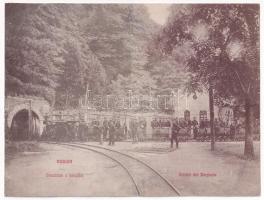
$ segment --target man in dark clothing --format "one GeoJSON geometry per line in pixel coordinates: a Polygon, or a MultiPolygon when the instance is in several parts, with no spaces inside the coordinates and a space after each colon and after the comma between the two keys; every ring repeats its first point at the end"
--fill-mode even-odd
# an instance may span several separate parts
{"type": "Polygon", "coordinates": [[[114,145],[115,141],[115,125],[113,120],[112,119],[109,123],[109,145],[114,145]]]}
{"type": "Polygon", "coordinates": [[[187,123],[187,133],[190,137],[191,134],[192,126],[192,121],[191,120],[187,120],[186,125],[187,123]]]}
{"type": "Polygon", "coordinates": [[[115,128],[116,134],[115,132],[116,138],[118,138],[120,140],[122,136],[121,133],[121,124],[119,119],[117,119],[115,123],[115,128]]]}
{"type": "Polygon", "coordinates": [[[79,124],[78,133],[78,139],[81,141],[85,141],[86,137],[85,139],[85,134],[87,129],[87,125],[83,122],[79,124]]]}
{"type": "Polygon", "coordinates": [[[170,127],[171,125],[170,121],[168,120],[167,119],[166,126],[166,127],[170,127]]]}
{"type": "Polygon", "coordinates": [[[97,140],[100,141],[100,137],[99,126],[99,121],[95,120],[93,120],[92,123],[93,133],[97,140]]]}
{"type": "Polygon", "coordinates": [[[159,123],[155,117],[154,121],[153,119],[151,123],[152,129],[158,128],[159,124],[159,123]]]}
{"type": "Polygon", "coordinates": [[[108,122],[106,118],[104,118],[103,125],[103,139],[106,140],[108,128],[108,122]]]}
{"type": "Polygon", "coordinates": [[[102,121],[99,121],[98,131],[99,137],[99,144],[102,145],[103,145],[104,138],[103,140],[104,129],[102,121]]]}
{"type": "Polygon", "coordinates": [[[161,118],[158,122],[158,127],[161,128],[162,126],[162,122],[161,118]]]}
{"type": "Polygon", "coordinates": [[[198,122],[194,116],[192,123],[193,129],[193,137],[195,140],[198,135],[198,122]]]}
{"type": "Polygon", "coordinates": [[[128,128],[126,122],[124,122],[123,127],[125,139],[128,139],[128,128]]]}
{"type": "Polygon", "coordinates": [[[194,119],[193,117],[192,125],[194,126],[198,126],[198,122],[195,117],[194,119]]]}
{"type": "Polygon", "coordinates": [[[179,144],[178,136],[180,129],[180,128],[177,122],[174,122],[172,126],[171,137],[171,148],[173,148],[173,142],[174,140],[176,144],[176,148],[178,148],[179,144]]]}
{"type": "Polygon", "coordinates": [[[234,123],[232,122],[230,126],[230,136],[233,141],[235,138],[235,134],[236,128],[234,123]]]}
{"type": "Polygon", "coordinates": [[[151,123],[152,130],[153,129],[155,128],[155,120],[152,120],[151,123]]]}
{"type": "Polygon", "coordinates": [[[137,143],[138,139],[137,129],[137,125],[138,127],[136,119],[132,119],[131,123],[131,127],[130,127],[132,135],[132,144],[137,143]]]}

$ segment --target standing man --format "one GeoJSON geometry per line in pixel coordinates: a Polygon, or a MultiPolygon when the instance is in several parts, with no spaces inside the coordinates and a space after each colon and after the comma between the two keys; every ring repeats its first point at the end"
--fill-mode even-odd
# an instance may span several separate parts
{"type": "Polygon", "coordinates": [[[103,123],[103,139],[106,140],[107,136],[107,132],[109,127],[108,126],[108,122],[105,116],[103,123]]]}
{"type": "Polygon", "coordinates": [[[104,141],[103,137],[104,131],[103,122],[101,121],[99,121],[99,125],[98,129],[99,135],[99,144],[102,145],[103,145],[103,139],[104,141]]]}
{"type": "Polygon", "coordinates": [[[146,122],[144,118],[141,122],[140,126],[141,130],[142,137],[142,141],[145,141],[146,137],[146,122]]]}
{"type": "Polygon", "coordinates": [[[128,138],[128,128],[126,122],[124,122],[123,127],[124,132],[124,136],[127,141],[128,138]]]}
{"type": "Polygon", "coordinates": [[[196,139],[198,135],[199,131],[198,128],[199,130],[198,125],[194,125],[193,128],[193,139],[196,139]]]}
{"type": "Polygon", "coordinates": [[[137,137],[137,128],[136,119],[132,119],[131,126],[132,140],[133,145],[135,143],[136,143],[138,138],[137,137]]]}
{"type": "Polygon", "coordinates": [[[236,127],[234,122],[232,122],[230,126],[230,137],[233,141],[235,138],[236,127]]]}
{"type": "Polygon", "coordinates": [[[197,139],[196,138],[198,135],[198,122],[194,116],[192,123],[193,129],[193,139],[197,139]]]}
{"type": "Polygon", "coordinates": [[[121,136],[122,138],[121,129],[121,125],[120,120],[118,117],[115,123],[115,128],[116,130],[115,135],[117,139],[122,139],[121,136]]]}
{"type": "Polygon", "coordinates": [[[172,126],[171,141],[171,148],[173,148],[173,142],[174,140],[176,144],[176,148],[178,148],[179,144],[178,136],[180,128],[177,122],[175,120],[172,126]]]}
{"type": "Polygon", "coordinates": [[[80,136],[80,125],[79,121],[76,121],[73,125],[73,130],[71,129],[73,131],[70,136],[71,137],[72,137],[74,141],[79,140],[80,136]]]}
{"type": "Polygon", "coordinates": [[[143,120],[140,120],[139,118],[138,124],[138,128],[139,128],[137,132],[138,132],[138,138],[139,142],[142,142],[143,141],[144,133],[144,127],[143,120]]]}
{"type": "Polygon", "coordinates": [[[114,145],[115,141],[115,127],[114,120],[110,120],[109,125],[109,143],[110,147],[112,145],[114,145]]]}
{"type": "Polygon", "coordinates": [[[99,121],[95,120],[94,119],[92,123],[93,129],[93,133],[95,137],[96,138],[97,138],[100,144],[100,132],[99,125],[99,121]]]}

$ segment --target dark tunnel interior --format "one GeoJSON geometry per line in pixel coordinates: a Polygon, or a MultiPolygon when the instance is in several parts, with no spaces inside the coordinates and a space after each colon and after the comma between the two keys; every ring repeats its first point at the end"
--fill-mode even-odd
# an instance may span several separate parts
{"type": "Polygon", "coordinates": [[[32,110],[32,114],[31,127],[29,127],[29,111],[25,109],[24,109],[20,111],[16,113],[16,114],[13,118],[10,130],[10,138],[13,140],[19,140],[19,141],[23,140],[27,140],[35,138],[39,136],[39,119],[37,115],[32,110]]]}

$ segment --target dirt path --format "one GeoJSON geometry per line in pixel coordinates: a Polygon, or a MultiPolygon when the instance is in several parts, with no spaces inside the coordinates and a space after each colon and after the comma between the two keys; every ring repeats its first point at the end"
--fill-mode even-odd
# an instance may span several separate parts
{"type": "Polygon", "coordinates": [[[41,147],[47,150],[43,152],[27,153],[22,154],[15,159],[12,159],[6,167],[6,175],[5,194],[8,196],[132,196],[136,194],[132,183],[123,169],[112,161],[94,153],[81,150],[71,150],[67,148],[53,145],[41,144],[41,147]],[[58,164],[56,160],[72,160],[72,164],[58,164]],[[51,177],[54,176],[60,176],[62,173],[63,177],[51,177]],[[75,176],[73,177],[69,177],[70,174],[75,176]]]}
{"type": "MultiPolygon", "coordinates": [[[[210,151],[210,144],[197,142],[181,143],[179,149],[170,149],[168,143],[149,142],[143,143],[133,144],[126,142],[117,142],[115,146],[110,147],[105,144],[104,147],[111,148],[130,154],[148,163],[157,170],[179,189],[182,195],[191,196],[255,196],[260,194],[260,175],[259,142],[255,142],[255,150],[257,157],[254,161],[249,161],[241,159],[241,155],[243,151],[243,142],[234,143],[230,142],[216,143],[216,151],[210,151]]],[[[32,153],[24,153],[15,158],[11,159],[6,166],[6,195],[11,196],[133,196],[136,194],[134,186],[125,172],[114,162],[96,153],[83,150],[71,150],[65,147],[46,144],[40,144],[47,151],[32,153]],[[47,177],[47,173],[54,174],[67,174],[71,173],[76,174],[80,173],[84,177],[47,177]],[[58,164],[57,159],[72,160],[72,164],[58,164]]],[[[98,145],[98,143],[88,143],[91,144],[98,145]]]]}
{"type": "Polygon", "coordinates": [[[258,196],[260,193],[260,161],[259,157],[260,153],[260,146],[259,142],[255,142],[255,147],[256,159],[251,161],[245,160],[241,158],[243,153],[244,143],[242,142],[222,142],[216,144],[216,149],[214,152],[210,151],[210,143],[200,142],[192,142],[188,143],[181,143],[179,149],[172,151],[171,150],[168,143],[156,143],[138,144],[131,148],[126,148],[127,145],[123,145],[120,150],[130,153],[147,162],[156,169],[157,169],[175,185],[180,191],[182,195],[191,196],[258,196]]]}

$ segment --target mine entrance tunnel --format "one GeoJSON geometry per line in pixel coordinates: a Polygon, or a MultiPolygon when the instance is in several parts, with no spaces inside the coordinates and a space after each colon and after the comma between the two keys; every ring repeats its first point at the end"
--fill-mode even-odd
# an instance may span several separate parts
{"type": "Polygon", "coordinates": [[[22,109],[15,114],[12,120],[12,121],[9,134],[11,140],[26,140],[35,139],[39,137],[40,133],[40,122],[39,118],[35,112],[33,111],[31,111],[31,116],[27,109],[22,109]],[[32,118],[31,119],[31,120],[28,119],[32,118]]]}

